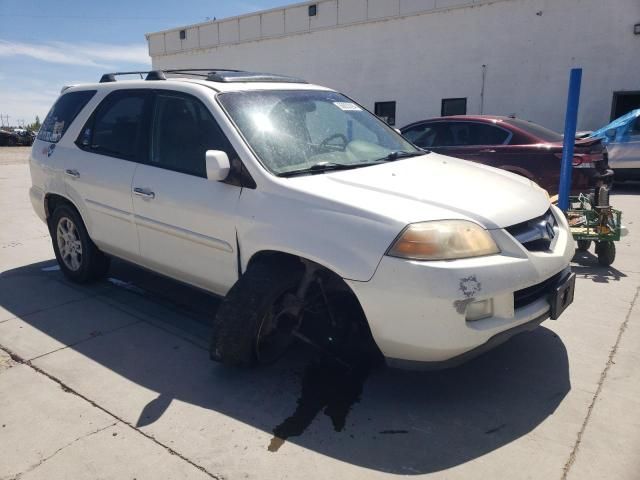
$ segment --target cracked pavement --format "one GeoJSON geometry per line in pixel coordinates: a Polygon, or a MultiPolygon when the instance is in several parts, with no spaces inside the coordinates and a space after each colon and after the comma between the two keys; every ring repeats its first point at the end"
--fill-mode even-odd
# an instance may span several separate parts
{"type": "Polygon", "coordinates": [[[70,285],[56,268],[47,230],[32,212],[27,193],[29,178],[25,149],[0,149],[0,432],[0,479],[201,479],[289,479],[308,478],[374,479],[406,476],[432,478],[585,479],[638,479],[640,462],[640,184],[620,186],[611,201],[622,210],[631,234],[618,244],[618,258],[611,268],[601,268],[591,254],[577,254],[573,266],[578,278],[575,304],[556,322],[546,321],[538,331],[517,337],[501,347],[455,370],[429,374],[376,370],[366,380],[360,401],[352,406],[343,432],[335,432],[329,416],[320,412],[300,436],[286,440],[275,453],[269,451],[274,428],[295,411],[308,356],[300,351],[272,367],[250,371],[227,370],[209,361],[207,351],[209,322],[218,304],[217,298],[116,261],[107,280],[90,286],[70,285]]]}

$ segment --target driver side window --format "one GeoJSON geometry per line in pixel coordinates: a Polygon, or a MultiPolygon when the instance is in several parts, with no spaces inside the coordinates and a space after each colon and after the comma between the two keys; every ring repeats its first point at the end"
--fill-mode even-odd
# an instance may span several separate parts
{"type": "Polygon", "coordinates": [[[315,110],[306,114],[306,123],[308,132],[312,143],[318,145],[328,138],[337,134],[347,136],[347,123],[344,115],[341,115],[337,108],[328,103],[322,102],[315,102],[316,108],[315,110]]]}
{"type": "Polygon", "coordinates": [[[329,143],[341,145],[346,138],[347,144],[356,138],[374,143],[378,142],[376,135],[353,118],[347,116],[336,106],[332,103],[328,102],[315,102],[316,108],[315,110],[306,114],[306,123],[310,138],[313,144],[319,145],[328,138],[334,137],[336,139],[329,143]]]}
{"type": "Polygon", "coordinates": [[[150,164],[158,167],[206,178],[206,169],[205,154],[207,150],[221,150],[227,152],[230,159],[234,157],[230,144],[211,114],[199,100],[189,95],[176,92],[158,93],[156,98],[152,144],[152,152],[150,164]]]}

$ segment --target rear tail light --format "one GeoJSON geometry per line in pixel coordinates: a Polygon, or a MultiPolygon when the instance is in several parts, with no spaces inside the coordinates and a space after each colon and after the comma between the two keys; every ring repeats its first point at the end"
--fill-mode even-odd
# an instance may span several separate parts
{"type": "MultiPolygon", "coordinates": [[[[604,160],[604,156],[602,152],[598,152],[596,153],[586,153],[574,154],[572,163],[574,168],[596,168],[595,162],[600,162],[604,160]]],[[[562,153],[556,153],[554,154],[558,159],[562,159],[562,153]]]]}

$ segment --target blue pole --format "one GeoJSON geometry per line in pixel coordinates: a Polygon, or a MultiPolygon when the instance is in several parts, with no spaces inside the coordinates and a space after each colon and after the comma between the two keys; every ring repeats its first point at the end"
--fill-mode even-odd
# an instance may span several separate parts
{"type": "Polygon", "coordinates": [[[559,195],[559,208],[563,211],[567,211],[569,207],[569,197],[571,189],[572,177],[572,170],[577,123],[582,74],[582,68],[576,68],[571,70],[564,134],[564,141],[560,176],[559,195]]]}

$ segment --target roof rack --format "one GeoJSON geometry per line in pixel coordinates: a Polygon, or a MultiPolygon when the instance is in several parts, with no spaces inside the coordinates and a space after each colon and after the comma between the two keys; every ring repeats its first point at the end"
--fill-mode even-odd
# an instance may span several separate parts
{"type": "Polygon", "coordinates": [[[288,83],[307,83],[306,81],[296,78],[283,75],[241,71],[219,70],[210,71],[207,77],[208,81],[227,83],[259,82],[288,83]]]}
{"type": "Polygon", "coordinates": [[[124,75],[140,75],[141,80],[146,73],[145,80],[150,81],[167,80],[167,74],[180,75],[188,75],[201,77],[208,81],[224,83],[240,83],[249,82],[254,83],[258,82],[273,83],[309,83],[304,80],[283,75],[242,71],[229,69],[194,68],[192,69],[174,69],[143,71],[117,72],[103,74],[99,83],[105,83],[116,82],[116,77],[124,75]]]}
{"type": "Polygon", "coordinates": [[[129,75],[140,75],[141,80],[143,75],[147,74],[145,80],[166,80],[166,76],[165,76],[163,71],[159,70],[153,70],[151,71],[139,71],[119,72],[109,73],[103,74],[101,78],[99,83],[105,83],[116,82],[116,76],[129,75]]]}

